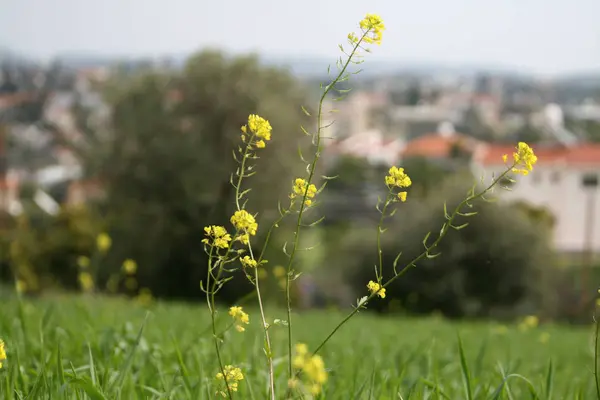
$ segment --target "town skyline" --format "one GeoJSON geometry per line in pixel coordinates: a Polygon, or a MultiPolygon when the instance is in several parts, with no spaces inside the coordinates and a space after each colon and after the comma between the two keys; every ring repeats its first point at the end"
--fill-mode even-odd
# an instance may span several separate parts
{"type": "Polygon", "coordinates": [[[492,1],[480,4],[471,0],[459,0],[449,3],[433,0],[411,4],[374,1],[368,6],[356,0],[345,1],[342,7],[337,3],[318,4],[313,0],[308,0],[300,7],[291,7],[268,0],[258,0],[250,4],[239,2],[201,4],[185,0],[177,7],[159,0],[143,2],[110,0],[85,6],[73,0],[61,0],[51,5],[35,0],[8,3],[0,18],[0,48],[9,48],[20,53],[47,59],[62,53],[115,54],[135,57],[187,54],[209,46],[237,54],[252,52],[273,56],[297,55],[333,59],[339,55],[337,44],[344,41],[349,22],[360,19],[366,12],[380,13],[386,22],[386,41],[370,55],[371,62],[387,61],[405,63],[463,65],[495,65],[532,72],[537,75],[553,75],[583,71],[600,70],[600,29],[592,18],[600,12],[600,4],[592,0],[578,0],[574,2],[530,0],[526,2],[508,1],[492,1]],[[249,15],[256,15],[256,22],[247,19],[249,15]],[[232,5],[240,12],[230,13],[232,5]]]}

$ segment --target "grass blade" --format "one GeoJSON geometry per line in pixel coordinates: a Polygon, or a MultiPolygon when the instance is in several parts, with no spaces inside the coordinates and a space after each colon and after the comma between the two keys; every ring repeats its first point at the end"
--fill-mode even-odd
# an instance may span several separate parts
{"type": "Polygon", "coordinates": [[[471,382],[471,378],[470,373],[466,359],[462,342],[462,340],[459,333],[458,338],[458,346],[460,358],[462,375],[465,388],[466,395],[468,400],[473,400],[473,396],[471,382]]]}
{"type": "Polygon", "coordinates": [[[68,385],[74,388],[82,389],[92,400],[107,400],[107,398],[95,387],[93,383],[88,380],[84,378],[74,378],[69,380],[68,385]]]}

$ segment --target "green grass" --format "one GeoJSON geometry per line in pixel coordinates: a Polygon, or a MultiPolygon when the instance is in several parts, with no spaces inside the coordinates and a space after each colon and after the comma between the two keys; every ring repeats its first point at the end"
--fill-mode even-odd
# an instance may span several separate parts
{"type": "MultiPolygon", "coordinates": [[[[24,301],[22,308],[15,299],[2,300],[0,315],[0,336],[6,343],[8,358],[0,372],[0,399],[199,399],[214,398],[213,378],[218,369],[209,328],[209,316],[204,306],[158,303],[149,310],[123,299],[90,298],[65,296],[24,301]]],[[[596,399],[593,371],[593,328],[573,328],[549,325],[523,332],[509,325],[507,333],[497,333],[498,325],[493,323],[452,323],[436,318],[415,319],[400,317],[383,318],[363,312],[340,331],[321,353],[330,374],[323,399],[530,399],[596,399]],[[545,331],[550,339],[544,344],[540,338],[545,331]],[[507,376],[503,392],[497,392],[507,376]]],[[[240,366],[246,375],[236,399],[265,399],[267,381],[258,316],[254,310],[250,310],[251,324],[245,333],[227,331],[223,349],[224,363],[240,366]]],[[[304,312],[294,318],[295,340],[305,342],[313,349],[343,315],[335,312],[304,312]]],[[[282,327],[272,327],[279,398],[282,398],[286,380],[286,330],[282,327]]],[[[285,317],[282,311],[270,315],[271,319],[285,317]]],[[[228,316],[222,311],[223,325],[230,322],[228,316]]]]}

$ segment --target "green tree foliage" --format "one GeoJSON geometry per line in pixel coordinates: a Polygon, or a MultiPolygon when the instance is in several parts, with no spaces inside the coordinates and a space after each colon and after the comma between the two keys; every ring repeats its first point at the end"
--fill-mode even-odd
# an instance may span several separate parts
{"type": "Polygon", "coordinates": [[[542,138],[542,133],[537,129],[529,123],[527,123],[520,129],[515,133],[515,141],[530,143],[535,143],[539,142],[542,138]]]}
{"type": "MultiPolygon", "coordinates": [[[[273,127],[273,138],[259,154],[261,158],[252,179],[249,209],[259,213],[258,222],[266,227],[277,215],[277,197],[282,198],[290,191],[294,171],[298,171],[297,158],[288,156],[295,153],[304,136],[299,128],[301,124],[311,129],[300,107],[306,103],[302,88],[286,72],[261,66],[258,59],[252,56],[229,58],[218,52],[208,51],[192,56],[180,73],[162,73],[149,71],[116,79],[105,94],[112,109],[111,125],[108,131],[92,129],[92,143],[79,150],[86,160],[88,172],[95,174],[106,186],[106,206],[113,238],[112,265],[119,265],[119,259],[132,258],[138,262],[140,286],[150,287],[156,295],[186,298],[201,295],[198,282],[205,277],[207,260],[201,241],[204,235],[203,227],[210,224],[228,224],[234,198],[234,191],[229,177],[236,167],[232,153],[241,142],[240,127],[246,123],[249,114],[258,114],[269,119],[273,127]]],[[[246,279],[237,279],[225,288],[231,297],[244,295],[240,286],[246,279]]]]}

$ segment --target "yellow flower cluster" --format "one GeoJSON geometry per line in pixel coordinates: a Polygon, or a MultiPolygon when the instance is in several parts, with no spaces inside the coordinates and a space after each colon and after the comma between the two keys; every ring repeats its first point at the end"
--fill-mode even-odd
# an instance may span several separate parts
{"type": "MultiPolygon", "coordinates": [[[[251,114],[248,118],[248,123],[241,128],[243,133],[241,137],[244,142],[247,140],[246,136],[249,130],[253,137],[254,135],[259,139],[255,142],[256,148],[264,148],[266,145],[265,141],[270,141],[272,128],[269,121],[255,114],[251,114]]],[[[252,140],[252,137],[249,139],[252,140]]]]}
{"type": "Polygon", "coordinates": [[[379,283],[373,281],[369,281],[367,285],[367,287],[371,293],[372,294],[376,294],[382,298],[385,298],[386,294],[386,289],[382,287],[379,283]]]}
{"type": "Polygon", "coordinates": [[[18,293],[25,293],[27,290],[27,282],[21,279],[17,279],[15,283],[15,289],[17,292],[18,293]]]}
{"type": "Polygon", "coordinates": [[[237,210],[231,218],[231,222],[238,231],[243,232],[237,239],[246,245],[249,243],[249,235],[255,236],[258,226],[253,216],[245,210],[237,210]]]}
{"type": "Polygon", "coordinates": [[[539,324],[539,320],[537,316],[533,315],[529,315],[528,317],[527,315],[519,325],[519,329],[523,331],[524,331],[537,328],[539,324]]]}
{"type": "Polygon", "coordinates": [[[236,323],[236,330],[239,332],[244,332],[246,328],[242,325],[244,324],[249,324],[249,318],[248,314],[243,311],[242,307],[236,306],[232,306],[229,311],[229,315],[233,317],[236,323]]]}
{"type": "MultiPolygon", "coordinates": [[[[409,176],[404,172],[404,168],[400,168],[393,166],[389,170],[388,174],[385,178],[386,185],[391,189],[394,188],[407,188],[411,186],[412,182],[409,176]]],[[[403,202],[406,201],[407,195],[407,191],[402,191],[397,194],[399,200],[403,202]]]]}
{"type": "Polygon", "coordinates": [[[380,45],[382,40],[382,34],[385,29],[385,26],[382,19],[379,15],[373,14],[367,14],[360,22],[360,27],[365,35],[364,40],[368,43],[374,43],[380,45]]]}
{"type": "Polygon", "coordinates": [[[122,268],[124,272],[128,275],[133,275],[136,273],[137,269],[137,264],[134,260],[130,259],[126,259],[123,263],[122,268]]]}
{"type": "Polygon", "coordinates": [[[7,359],[7,356],[5,350],[5,346],[4,342],[0,339],[0,370],[4,364],[1,363],[7,359]]]}
{"type": "MultiPolygon", "coordinates": [[[[223,368],[225,373],[220,372],[216,374],[216,379],[224,381],[226,386],[228,386],[231,391],[237,392],[238,388],[238,382],[244,379],[243,375],[240,368],[235,367],[231,365],[227,365],[223,368]]],[[[220,391],[219,394],[224,397],[228,397],[226,391],[220,391]]]]}
{"type": "Polygon", "coordinates": [[[79,256],[77,259],[77,263],[80,268],[83,269],[87,269],[90,265],[90,260],[88,257],[84,256],[79,256]]]}
{"type": "MultiPolygon", "coordinates": [[[[512,169],[513,172],[519,174],[526,175],[532,170],[538,159],[533,150],[528,144],[523,142],[519,142],[517,147],[517,151],[513,153],[514,164],[515,168],[512,169]]],[[[503,156],[503,160],[506,164],[508,157],[509,156],[505,154],[503,156]]]]}
{"type": "Polygon", "coordinates": [[[305,205],[308,207],[312,204],[312,200],[315,196],[317,192],[317,187],[313,184],[308,185],[305,179],[297,178],[294,183],[290,197],[292,199],[302,196],[306,195],[305,205]]]}
{"type": "Polygon", "coordinates": [[[143,306],[148,306],[153,302],[154,298],[150,289],[146,288],[141,288],[136,298],[137,302],[143,306]]]}
{"type": "MultiPolygon", "coordinates": [[[[322,385],[327,381],[328,377],[322,358],[318,355],[309,356],[307,344],[299,343],[295,345],[296,354],[293,361],[294,368],[301,370],[304,375],[307,379],[309,384],[309,390],[312,395],[316,395],[320,393],[322,389],[322,385]]],[[[291,382],[292,386],[294,386],[296,382],[291,382]]]]}
{"type": "MultiPolygon", "coordinates": [[[[363,39],[366,42],[371,44],[374,43],[380,45],[382,40],[382,34],[385,29],[385,26],[382,19],[379,15],[373,14],[368,14],[360,21],[359,25],[362,31],[363,39]]],[[[355,45],[360,42],[360,38],[353,32],[348,34],[348,39],[351,44],[355,45]]]]}
{"type": "Polygon", "coordinates": [[[80,272],[78,277],[80,285],[84,291],[90,291],[94,286],[94,282],[92,277],[90,273],[86,272],[80,272]]]}
{"type": "Polygon", "coordinates": [[[212,239],[212,241],[207,238],[203,239],[202,242],[203,243],[220,248],[225,249],[229,247],[229,243],[231,240],[231,236],[227,232],[226,228],[222,226],[213,226],[204,227],[205,235],[212,239]]]}
{"type": "Polygon", "coordinates": [[[240,259],[240,260],[243,266],[249,268],[253,268],[257,267],[257,261],[251,258],[251,257],[247,255],[240,259]]]}
{"type": "Polygon", "coordinates": [[[107,252],[110,248],[112,244],[112,240],[109,235],[105,233],[102,233],[97,236],[96,241],[97,247],[99,251],[103,253],[107,252]]]}

